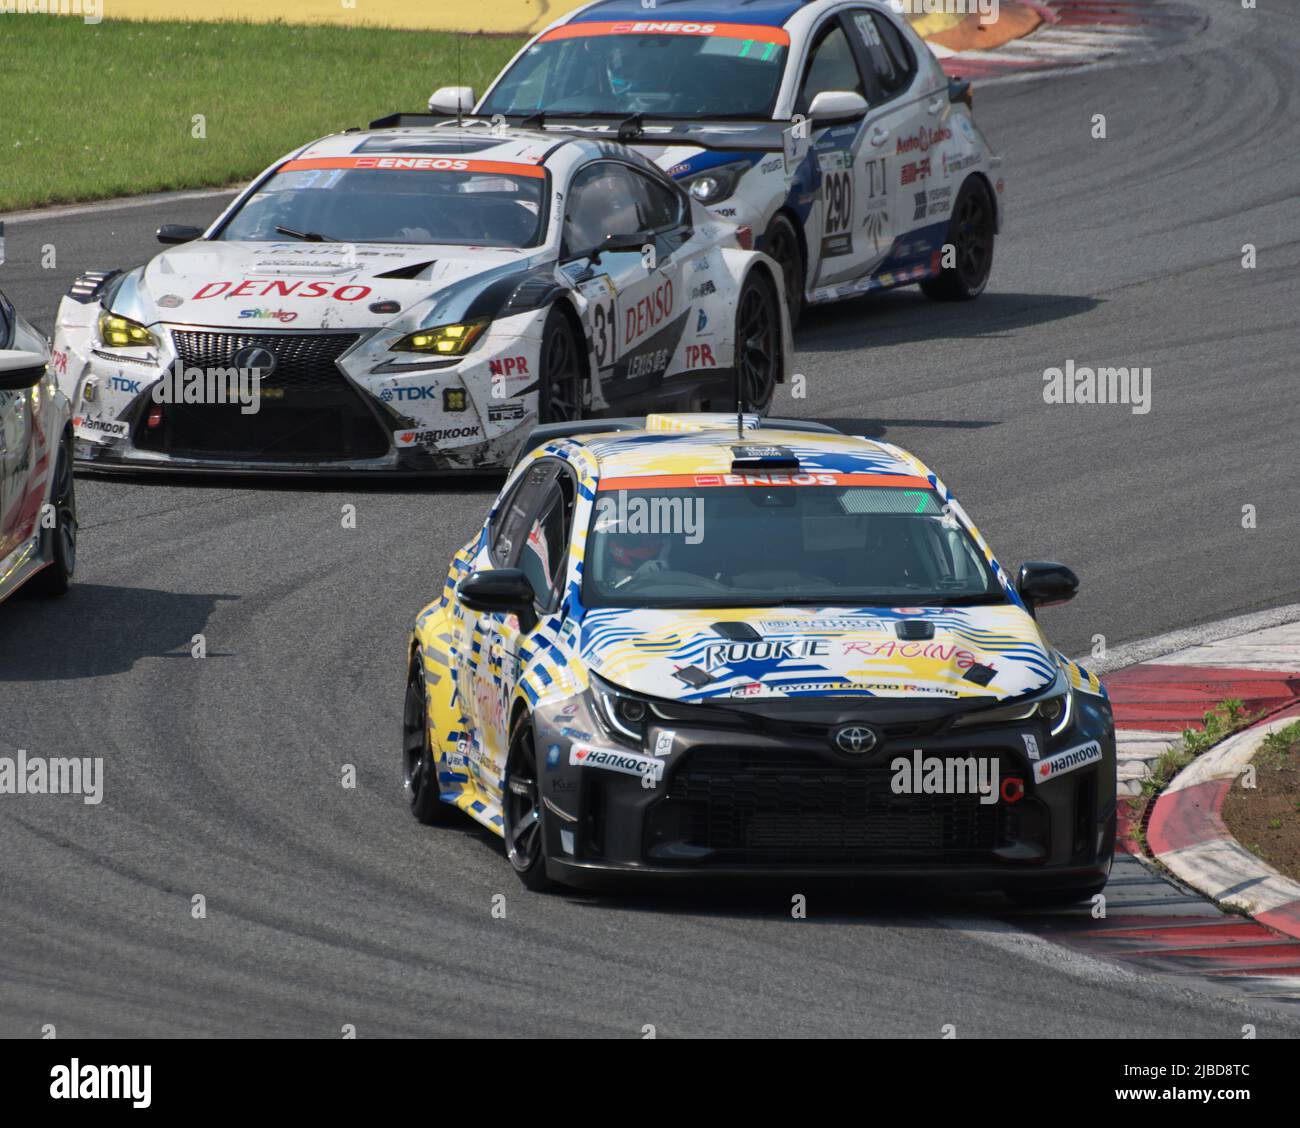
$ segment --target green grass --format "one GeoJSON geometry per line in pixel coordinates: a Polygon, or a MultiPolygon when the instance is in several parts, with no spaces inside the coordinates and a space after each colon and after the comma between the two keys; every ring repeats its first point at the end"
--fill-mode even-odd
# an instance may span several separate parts
{"type": "Polygon", "coordinates": [[[435,87],[456,84],[459,40],[461,82],[482,91],[520,44],[517,39],[415,31],[253,24],[132,23],[107,20],[97,26],[55,17],[3,16],[3,65],[0,69],[0,211],[157,191],[225,185],[249,178],[284,153],[319,136],[399,111],[422,111],[435,87]],[[206,140],[192,138],[192,117],[206,115],[206,140]]]}
{"type": "Polygon", "coordinates": [[[1203,715],[1203,726],[1200,730],[1190,728],[1183,731],[1180,740],[1158,758],[1152,768],[1152,776],[1142,781],[1143,794],[1148,798],[1162,790],[1167,783],[1199,756],[1224,740],[1252,724],[1260,714],[1245,714],[1241,699],[1226,699],[1217,706],[1203,715]]]}

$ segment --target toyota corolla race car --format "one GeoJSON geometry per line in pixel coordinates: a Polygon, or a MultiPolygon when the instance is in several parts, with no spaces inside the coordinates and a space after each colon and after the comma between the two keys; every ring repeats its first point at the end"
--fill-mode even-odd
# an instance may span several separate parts
{"type": "Polygon", "coordinates": [[[405,782],[413,813],[424,823],[446,822],[459,808],[504,838],[510,862],[529,889],[618,875],[703,876],[788,873],[942,878],[1002,888],[1029,901],[1091,896],[1107,880],[1115,836],[1116,774],[1112,709],[1098,679],[1052,649],[1034,617],[1038,607],[1071,599],[1078,579],[1062,564],[1026,563],[1013,583],[951,493],[919,459],[889,444],[843,435],[817,424],[747,420],[705,414],[539,428],[480,531],[453,561],[441,597],[419,613],[410,642],[404,730],[405,782]]]}
{"type": "MultiPolygon", "coordinates": [[[[969,84],[948,80],[926,43],[885,3],[833,0],[661,0],[651,9],[637,0],[599,0],[558,20],[529,42],[495,80],[474,113],[553,128],[600,131],[637,145],[717,216],[753,227],[760,247],[783,264],[793,320],[804,302],[818,303],[918,282],[931,298],[974,298],[985,289],[1002,215],[1000,161],[974,122],[969,84]]],[[[470,88],[450,87],[434,92],[429,108],[447,114],[469,109],[475,98],[470,88]]]]}
{"type": "Polygon", "coordinates": [[[397,115],[373,126],[316,141],[269,167],[208,229],[161,227],[160,241],[177,245],[136,270],[82,275],[61,304],[55,336],[61,386],[76,405],[76,455],[90,468],[414,473],[505,466],[535,422],[575,420],[623,404],[699,405],[713,394],[763,411],[786,370],[790,338],[779,267],[741,244],[748,234],[714,219],[647,159],[615,144],[514,130],[412,128],[397,115]]]}
{"type": "Polygon", "coordinates": [[[18,315],[12,305],[0,293],[0,602],[23,586],[37,595],[57,596],[67,592],[76,564],[77,518],[69,401],[56,384],[55,373],[63,358],[55,354],[52,369],[48,342],[35,328],[18,315]]]}

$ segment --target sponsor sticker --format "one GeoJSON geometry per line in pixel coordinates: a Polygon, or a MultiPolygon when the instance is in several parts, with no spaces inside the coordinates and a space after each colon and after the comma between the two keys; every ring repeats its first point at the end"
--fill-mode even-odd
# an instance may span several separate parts
{"type": "Polygon", "coordinates": [[[592,767],[637,777],[650,777],[657,782],[663,779],[664,766],[663,761],[643,754],[598,748],[583,744],[573,744],[570,749],[569,762],[570,766],[592,767]]]}
{"type": "Polygon", "coordinates": [[[666,756],[672,752],[675,736],[675,730],[663,730],[657,735],[654,748],[654,756],[666,756]]]}
{"type": "Polygon", "coordinates": [[[1040,750],[1035,736],[1027,733],[1022,735],[1022,739],[1029,759],[1034,760],[1040,759],[1040,750]]]}
{"type": "Polygon", "coordinates": [[[73,419],[74,431],[78,436],[111,439],[116,440],[125,437],[129,432],[129,423],[122,421],[110,421],[95,417],[77,417],[73,419]]]}
{"type": "Polygon", "coordinates": [[[1104,756],[1099,742],[1093,741],[1040,761],[1035,769],[1035,778],[1041,783],[1084,767],[1100,762],[1104,756]]]}
{"type": "Polygon", "coordinates": [[[399,448],[424,447],[437,445],[453,440],[472,439],[479,436],[481,430],[477,425],[457,428],[418,430],[413,429],[394,432],[395,445],[399,448]]]}

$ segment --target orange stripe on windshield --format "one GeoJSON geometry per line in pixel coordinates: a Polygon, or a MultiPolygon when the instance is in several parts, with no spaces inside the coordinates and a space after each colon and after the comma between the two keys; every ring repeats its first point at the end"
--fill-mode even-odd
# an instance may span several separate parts
{"type": "Polygon", "coordinates": [[[810,470],[806,471],[748,471],[741,473],[656,475],[604,478],[599,483],[599,491],[669,489],[685,489],[760,486],[871,486],[931,490],[931,483],[925,478],[907,475],[861,473],[840,473],[810,470]]]}
{"type": "Polygon", "coordinates": [[[310,158],[292,160],[280,167],[280,172],[322,169],[362,169],[392,171],[440,171],[482,173],[544,179],[545,171],[540,166],[519,163],[471,160],[444,157],[384,156],[350,156],[344,157],[310,158]]]}
{"type": "Polygon", "coordinates": [[[674,35],[706,38],[717,37],[752,41],[789,46],[789,35],[784,29],[765,25],[676,21],[648,21],[590,22],[569,23],[552,29],[541,36],[542,41],[617,35],[674,35]]]}

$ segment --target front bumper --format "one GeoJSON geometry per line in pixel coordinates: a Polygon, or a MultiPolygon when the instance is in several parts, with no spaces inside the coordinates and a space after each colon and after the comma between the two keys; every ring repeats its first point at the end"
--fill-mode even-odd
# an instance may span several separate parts
{"type": "Polygon", "coordinates": [[[649,787],[641,776],[570,763],[574,743],[616,748],[580,697],[564,704],[575,711],[564,717],[557,707],[539,709],[534,719],[541,758],[548,874],[569,885],[596,885],[615,877],[702,879],[778,876],[928,880],[969,888],[1094,886],[1106,880],[1113,852],[1116,793],[1113,723],[1106,699],[1078,695],[1074,722],[1050,747],[1041,722],[950,730],[946,726],[892,727],[880,749],[867,758],[837,753],[821,731],[864,716],[850,699],[829,699],[820,725],[764,725],[760,728],[650,727],[641,757],[663,739],[662,778],[649,787]],[[925,758],[943,761],[976,757],[997,768],[1014,799],[983,803],[976,794],[898,794],[892,787],[895,763],[919,749],[925,758]],[[1100,761],[1039,783],[1023,737],[1031,734],[1046,757],[1094,739],[1103,749],[1100,761]]]}

